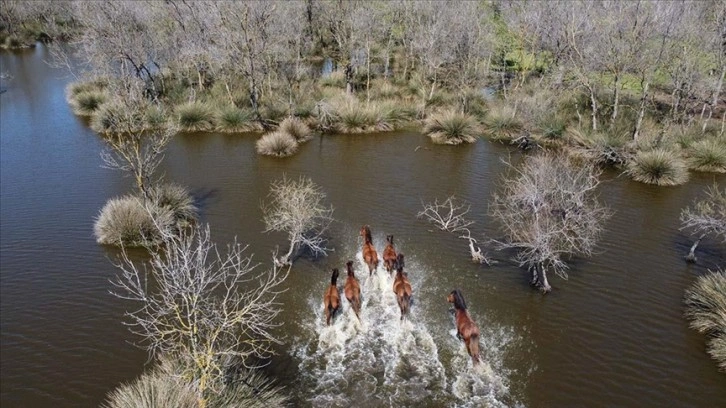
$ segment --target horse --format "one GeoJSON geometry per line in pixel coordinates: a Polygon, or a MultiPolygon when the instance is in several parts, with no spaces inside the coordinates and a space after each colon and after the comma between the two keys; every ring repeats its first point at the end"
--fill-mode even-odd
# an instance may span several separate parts
{"type": "Polygon", "coordinates": [[[383,258],[385,269],[390,273],[394,271],[397,257],[396,252],[393,245],[393,235],[388,235],[386,239],[388,243],[384,250],[383,254],[383,258]]]}
{"type": "Polygon", "coordinates": [[[337,286],[337,279],[339,275],[339,271],[336,267],[332,270],[331,283],[326,290],[324,294],[324,303],[326,320],[326,324],[329,325],[331,320],[339,309],[340,305],[340,298],[337,286]]]}
{"type": "Polygon", "coordinates": [[[368,225],[366,225],[361,228],[360,235],[364,238],[363,253],[363,257],[365,262],[368,266],[369,270],[369,276],[371,276],[373,271],[377,268],[379,261],[377,253],[372,243],[372,238],[370,229],[368,225]]]}
{"type": "Polygon", "coordinates": [[[396,295],[398,304],[401,311],[401,321],[409,314],[412,292],[412,288],[407,278],[407,274],[403,273],[404,263],[404,254],[398,253],[396,261],[396,268],[397,272],[393,284],[393,291],[396,295]]]}
{"type": "Polygon", "coordinates": [[[361,298],[361,294],[360,285],[358,280],[355,276],[353,269],[353,262],[349,260],[346,264],[347,270],[347,278],[345,283],[344,290],[345,296],[351,305],[357,317],[360,321],[361,298]]]}
{"type": "Polygon", "coordinates": [[[467,310],[467,306],[463,296],[459,289],[454,289],[447,297],[447,301],[454,304],[455,312],[455,320],[457,331],[457,336],[465,342],[466,347],[468,354],[472,357],[474,366],[480,362],[479,343],[479,337],[480,333],[477,326],[470,316],[467,310]]]}

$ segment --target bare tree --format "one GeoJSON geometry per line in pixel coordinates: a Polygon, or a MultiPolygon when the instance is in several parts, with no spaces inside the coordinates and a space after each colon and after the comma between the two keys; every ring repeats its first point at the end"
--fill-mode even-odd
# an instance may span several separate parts
{"type": "Polygon", "coordinates": [[[306,248],[316,255],[325,255],[329,249],[325,245],[324,233],[332,221],[333,206],[327,207],[322,203],[327,195],[311,179],[302,176],[297,180],[292,180],[285,177],[272,183],[269,197],[271,202],[263,204],[264,220],[266,227],[265,232],[278,231],[286,233],[289,239],[290,247],[287,253],[281,257],[274,259],[279,266],[292,264],[299,250],[306,248]]]}
{"type": "Polygon", "coordinates": [[[504,241],[492,241],[501,249],[518,249],[515,259],[521,266],[526,266],[532,273],[532,283],[546,293],[551,290],[546,273],[552,271],[563,278],[567,278],[565,258],[574,255],[591,255],[602,230],[602,223],[611,213],[597,202],[594,192],[599,183],[600,170],[591,165],[573,162],[553,153],[542,153],[527,157],[519,169],[507,162],[514,174],[504,179],[501,192],[494,195],[490,208],[490,214],[499,222],[506,237],[504,241]]]}
{"type": "Polygon", "coordinates": [[[686,257],[687,262],[696,262],[695,251],[701,240],[710,235],[717,239],[721,239],[723,243],[726,243],[726,189],[722,190],[717,186],[719,185],[715,184],[706,190],[706,198],[694,203],[693,208],[689,207],[685,208],[680,214],[681,230],[685,229],[691,231],[692,235],[699,236],[690,249],[689,253],[686,257]]]}
{"type": "Polygon", "coordinates": [[[192,379],[198,394],[199,406],[204,407],[209,396],[220,392],[229,359],[235,358],[247,367],[255,366],[254,358],[265,358],[272,353],[271,344],[280,342],[271,331],[280,324],[274,321],[281,308],[276,298],[282,292],[281,285],[290,271],[274,268],[268,271],[258,272],[250,257],[245,256],[245,248],[236,242],[228,246],[226,254],[221,253],[211,239],[208,227],[196,227],[177,236],[167,233],[163,249],[151,251],[151,259],[148,265],[139,266],[132,261],[124,249],[117,265],[122,273],[112,282],[116,288],[112,293],[117,297],[135,302],[139,305],[137,309],[126,313],[132,331],[143,339],[141,344],[154,356],[164,355],[180,359],[183,363],[184,376],[192,379]]]}
{"type": "Polygon", "coordinates": [[[155,171],[163,159],[166,146],[177,131],[172,125],[159,129],[145,129],[144,115],[150,104],[142,98],[126,95],[121,98],[121,104],[116,108],[111,107],[105,111],[104,119],[108,132],[103,136],[108,148],[101,152],[102,159],[106,167],[123,171],[133,176],[137,187],[145,199],[149,199],[149,188],[155,171]]]}
{"type": "Polygon", "coordinates": [[[464,217],[469,213],[471,208],[469,204],[457,200],[454,196],[450,196],[444,201],[439,203],[438,199],[431,203],[422,205],[424,209],[417,214],[417,218],[422,218],[433,224],[441,230],[456,234],[460,234],[459,238],[468,240],[469,248],[472,261],[479,263],[485,263],[490,266],[493,262],[487,257],[477,245],[477,241],[471,235],[469,227],[475,223],[464,217]]]}

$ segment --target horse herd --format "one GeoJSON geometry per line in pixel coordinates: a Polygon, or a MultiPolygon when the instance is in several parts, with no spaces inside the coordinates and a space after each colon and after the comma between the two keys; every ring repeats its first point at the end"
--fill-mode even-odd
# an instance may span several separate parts
{"type": "MultiPolygon", "coordinates": [[[[408,275],[404,270],[404,255],[396,252],[393,242],[393,235],[387,235],[387,244],[383,252],[383,262],[386,270],[390,275],[395,271],[393,287],[401,313],[401,321],[409,315],[412,294],[412,288],[408,279],[408,275]]],[[[464,341],[468,353],[476,364],[480,361],[479,348],[479,330],[467,311],[467,306],[460,289],[453,289],[446,298],[448,302],[453,304],[455,312],[455,319],[458,337],[464,341]]],[[[326,288],[323,299],[326,324],[330,325],[332,319],[339,310],[341,303],[337,282],[339,270],[335,267],[332,271],[331,284],[326,288]]],[[[347,277],[343,291],[357,318],[360,319],[361,301],[361,293],[360,284],[354,273],[352,260],[346,263],[347,277]]],[[[373,245],[370,227],[366,225],[361,228],[360,235],[364,241],[362,251],[364,261],[369,270],[370,277],[379,265],[378,255],[373,245]]]]}

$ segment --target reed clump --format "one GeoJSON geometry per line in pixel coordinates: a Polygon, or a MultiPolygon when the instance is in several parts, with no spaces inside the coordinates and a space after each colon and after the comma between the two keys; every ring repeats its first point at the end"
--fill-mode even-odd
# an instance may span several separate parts
{"type": "Polygon", "coordinates": [[[434,143],[439,144],[457,145],[464,143],[475,143],[480,133],[479,127],[474,117],[455,111],[444,111],[433,114],[425,120],[423,131],[434,143]]]}
{"type": "Polygon", "coordinates": [[[639,151],[635,155],[628,163],[626,172],[633,180],[648,184],[652,184],[662,186],[673,186],[685,183],[689,178],[687,165],[679,151],[675,151],[663,148],[658,148],[648,151],[639,151]]]}
{"type": "Polygon", "coordinates": [[[256,143],[256,147],[258,154],[279,157],[285,157],[293,155],[298,150],[298,143],[295,138],[295,137],[284,131],[277,130],[263,135],[256,143]]]}
{"type": "Polygon", "coordinates": [[[180,105],[175,108],[175,112],[177,117],[177,123],[180,130],[189,132],[206,131],[210,131],[215,128],[214,115],[209,104],[202,102],[190,102],[180,105]]]}
{"type": "Polygon", "coordinates": [[[720,370],[726,371],[726,272],[718,270],[699,277],[693,285],[686,291],[685,300],[686,309],[685,316],[691,322],[690,327],[710,337],[708,344],[708,352],[717,362],[720,370]]]}

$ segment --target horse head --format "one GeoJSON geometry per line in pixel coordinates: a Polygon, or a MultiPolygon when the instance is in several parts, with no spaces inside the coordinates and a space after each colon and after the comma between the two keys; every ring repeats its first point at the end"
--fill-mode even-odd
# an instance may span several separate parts
{"type": "Polygon", "coordinates": [[[394,236],[392,235],[387,235],[386,239],[389,244],[392,245],[393,245],[393,240],[394,236]]]}
{"type": "Polygon", "coordinates": [[[348,276],[354,276],[353,263],[352,261],[348,261],[346,264],[347,272],[348,276]]]}
{"type": "Polygon", "coordinates": [[[447,297],[447,301],[454,304],[454,308],[462,310],[466,310],[467,308],[463,295],[459,289],[453,289],[447,297]]]}
{"type": "Polygon", "coordinates": [[[331,281],[331,285],[336,285],[337,283],[337,279],[339,275],[339,270],[336,268],[335,267],[332,271],[331,281]]]}
{"type": "Polygon", "coordinates": [[[399,272],[402,272],[405,265],[404,259],[404,255],[401,253],[400,252],[397,256],[395,265],[395,269],[399,272]]]}
{"type": "Polygon", "coordinates": [[[372,243],[372,237],[370,229],[368,225],[364,225],[361,229],[360,234],[364,239],[365,243],[372,243]]]}

